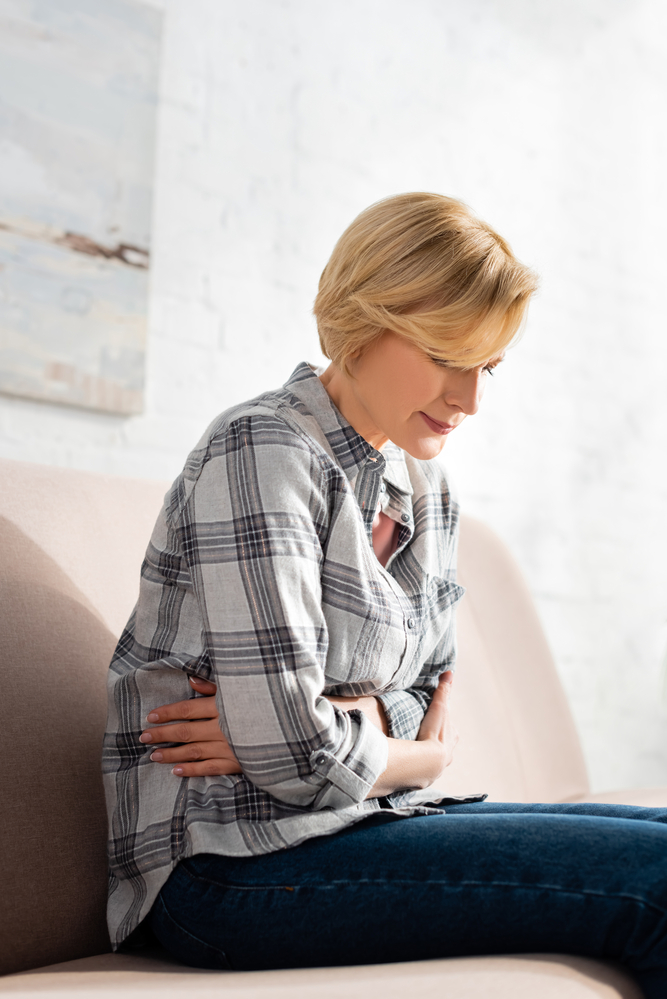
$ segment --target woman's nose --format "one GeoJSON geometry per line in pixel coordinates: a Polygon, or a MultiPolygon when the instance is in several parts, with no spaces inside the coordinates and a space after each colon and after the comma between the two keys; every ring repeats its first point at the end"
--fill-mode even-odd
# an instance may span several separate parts
{"type": "Polygon", "coordinates": [[[455,379],[445,392],[445,400],[448,405],[458,409],[466,415],[474,415],[478,410],[483,395],[485,372],[479,369],[456,372],[455,379]]]}

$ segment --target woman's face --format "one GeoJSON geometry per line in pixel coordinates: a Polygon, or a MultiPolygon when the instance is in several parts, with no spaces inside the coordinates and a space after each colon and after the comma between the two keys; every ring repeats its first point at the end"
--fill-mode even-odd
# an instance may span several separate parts
{"type": "Polygon", "coordinates": [[[333,400],[350,424],[375,448],[379,449],[389,440],[417,459],[431,459],[441,452],[448,436],[466,417],[477,412],[483,393],[487,374],[503,357],[497,357],[472,370],[463,370],[434,359],[402,337],[387,331],[361,355],[347,361],[352,378],[346,377],[333,364],[322,376],[322,381],[333,400]]]}

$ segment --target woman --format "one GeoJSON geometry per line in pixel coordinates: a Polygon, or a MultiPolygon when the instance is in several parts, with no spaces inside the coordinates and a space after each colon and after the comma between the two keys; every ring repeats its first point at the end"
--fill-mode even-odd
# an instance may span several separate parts
{"type": "Polygon", "coordinates": [[[536,281],[499,236],[455,200],[429,193],[388,198],[364,211],[341,237],[323,274],[315,307],[322,348],[332,364],[320,374],[302,363],[283,387],[226,411],[208,429],[165,499],[142,569],[140,598],[111,664],[109,730],[104,748],[110,825],[110,931],[116,948],[149,924],[161,943],[183,962],[208,968],[264,968],[361,963],[480,953],[555,951],[619,958],[635,971],[649,998],[667,995],[667,810],[587,805],[510,805],[447,798],[435,790],[457,742],[448,707],[454,661],[454,608],[463,591],[455,581],[457,511],[436,458],[450,433],[478,408],[486,380],[518,332],[536,281]]]}

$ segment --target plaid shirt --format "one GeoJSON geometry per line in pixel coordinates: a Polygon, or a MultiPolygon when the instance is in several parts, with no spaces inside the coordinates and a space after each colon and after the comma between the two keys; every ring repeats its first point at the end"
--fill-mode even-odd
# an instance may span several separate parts
{"type": "Polygon", "coordinates": [[[109,672],[109,712],[103,764],[109,817],[110,894],[109,921],[112,943],[116,948],[146,915],[178,860],[203,852],[247,857],[290,847],[312,837],[333,833],[386,806],[408,815],[425,812],[416,793],[397,793],[382,801],[365,797],[387,765],[387,739],[360,711],[345,712],[322,695],[377,695],[383,703],[392,737],[414,740],[440,674],[454,665],[454,606],[464,591],[455,581],[457,512],[439,464],[414,460],[392,444],[377,452],[342,418],[310,365],[300,364],[284,387],[227,410],[207,430],[165,499],[143,563],[139,601],[118,644],[109,672]],[[220,725],[243,769],[242,775],[180,779],[149,759],[151,749],[138,742],[148,712],[158,705],[195,696],[186,679],[195,674],[217,682],[220,725]],[[379,504],[400,526],[397,550],[383,569],[372,549],[372,522],[379,504]]]}

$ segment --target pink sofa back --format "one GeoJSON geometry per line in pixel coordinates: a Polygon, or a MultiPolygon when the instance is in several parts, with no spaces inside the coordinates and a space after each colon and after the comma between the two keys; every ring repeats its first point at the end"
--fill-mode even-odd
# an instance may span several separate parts
{"type": "MultiPolygon", "coordinates": [[[[0,728],[2,743],[0,854],[0,910],[0,974],[108,951],[105,921],[106,825],[99,759],[106,712],[105,679],[114,645],[137,597],[140,563],[167,485],[0,460],[0,666],[2,673],[0,728]]],[[[459,577],[468,590],[459,612],[460,671],[455,684],[462,740],[447,783],[453,793],[484,789],[496,800],[556,800],[585,794],[588,786],[579,744],[565,699],[528,593],[510,556],[494,534],[478,521],[463,520],[459,577]]]]}
{"type": "Polygon", "coordinates": [[[563,801],[587,796],[590,788],[578,734],[547,642],[524,578],[508,549],[486,524],[468,517],[461,517],[458,579],[467,589],[457,613],[459,647],[455,687],[455,706],[461,738],[446,784],[455,794],[478,788],[487,792],[492,801],[563,801]]]}

